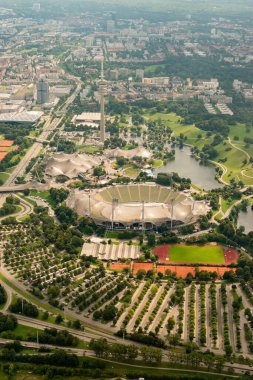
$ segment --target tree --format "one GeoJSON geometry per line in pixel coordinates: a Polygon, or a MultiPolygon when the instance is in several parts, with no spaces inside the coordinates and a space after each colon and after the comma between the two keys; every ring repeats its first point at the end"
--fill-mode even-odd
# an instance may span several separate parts
{"type": "Polygon", "coordinates": [[[109,305],[111,304],[107,305],[106,306],[102,313],[102,319],[105,321],[109,321],[114,319],[117,313],[117,308],[113,305],[109,305]]]}
{"type": "Polygon", "coordinates": [[[137,278],[140,280],[141,280],[145,277],[146,273],[146,271],[142,269],[138,270],[137,274],[137,278]]]}
{"type": "Polygon", "coordinates": [[[105,175],[105,171],[103,167],[101,166],[96,167],[94,168],[93,173],[94,176],[99,178],[100,177],[101,177],[105,175]]]}
{"type": "Polygon", "coordinates": [[[90,349],[94,351],[96,356],[99,357],[107,357],[109,353],[109,346],[107,340],[103,338],[101,338],[97,340],[92,339],[89,345],[90,349]]]}
{"type": "Polygon", "coordinates": [[[170,333],[173,329],[175,325],[175,321],[174,317],[170,317],[168,320],[167,326],[167,330],[169,334],[170,334],[170,333]]]}
{"type": "Polygon", "coordinates": [[[57,324],[61,324],[63,321],[63,317],[59,314],[58,314],[55,319],[55,321],[57,324]]]}

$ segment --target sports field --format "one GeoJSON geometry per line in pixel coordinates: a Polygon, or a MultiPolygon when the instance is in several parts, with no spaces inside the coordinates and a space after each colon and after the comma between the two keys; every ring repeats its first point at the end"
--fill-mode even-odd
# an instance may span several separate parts
{"type": "Polygon", "coordinates": [[[169,263],[186,263],[213,264],[225,264],[224,251],[222,247],[202,246],[186,246],[177,245],[173,246],[170,246],[168,251],[169,259],[169,263]]]}

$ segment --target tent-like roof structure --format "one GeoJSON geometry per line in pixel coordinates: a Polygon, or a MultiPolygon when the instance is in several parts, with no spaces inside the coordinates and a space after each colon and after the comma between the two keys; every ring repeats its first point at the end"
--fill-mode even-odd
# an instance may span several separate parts
{"type": "Polygon", "coordinates": [[[133,185],[118,185],[109,187],[99,190],[95,190],[90,193],[76,190],[72,192],[67,201],[68,206],[74,208],[79,215],[88,215],[99,225],[115,222],[125,227],[130,227],[136,224],[149,223],[158,226],[166,223],[172,220],[179,223],[190,223],[195,221],[201,215],[205,215],[208,211],[208,207],[204,201],[197,202],[189,196],[181,192],[176,191],[172,189],[152,184],[137,184],[133,185]]]}
{"type": "Polygon", "coordinates": [[[47,166],[45,171],[47,175],[53,177],[63,175],[71,179],[78,177],[79,174],[85,173],[94,167],[100,165],[101,162],[99,158],[97,157],[90,156],[86,154],[73,154],[57,153],[48,161],[47,166]]]}
{"type": "Polygon", "coordinates": [[[131,159],[136,156],[149,159],[152,157],[152,153],[148,150],[143,147],[139,147],[129,150],[123,150],[119,148],[117,148],[113,150],[107,152],[107,155],[111,158],[123,157],[129,159],[131,159]]]}

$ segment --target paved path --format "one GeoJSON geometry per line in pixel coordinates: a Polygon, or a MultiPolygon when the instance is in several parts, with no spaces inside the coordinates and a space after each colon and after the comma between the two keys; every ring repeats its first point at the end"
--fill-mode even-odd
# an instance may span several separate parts
{"type": "Polygon", "coordinates": [[[122,314],[118,320],[116,324],[116,326],[119,330],[125,318],[128,313],[128,312],[132,307],[137,300],[142,291],[145,284],[145,282],[142,282],[137,288],[135,292],[132,297],[131,303],[130,304],[122,314]]]}
{"type": "Polygon", "coordinates": [[[216,284],[216,299],[217,317],[217,347],[221,352],[223,349],[224,344],[223,339],[223,307],[221,299],[221,286],[220,284],[216,284]]]}
{"type": "Polygon", "coordinates": [[[248,346],[245,336],[244,326],[245,322],[247,325],[248,323],[245,317],[244,313],[244,309],[243,308],[240,312],[240,336],[241,346],[241,350],[243,354],[247,354],[249,353],[248,346]]]}
{"type": "Polygon", "coordinates": [[[147,311],[143,317],[142,321],[140,325],[140,327],[145,328],[145,327],[149,322],[149,317],[152,313],[157,304],[157,302],[159,299],[164,290],[166,284],[164,283],[160,286],[154,298],[153,298],[147,311]]]}
{"type": "Polygon", "coordinates": [[[200,310],[200,295],[199,293],[200,285],[196,284],[195,301],[195,334],[194,342],[199,345],[200,343],[200,321],[201,317],[200,310]]]}
{"type": "Polygon", "coordinates": [[[132,332],[134,330],[134,326],[137,319],[140,313],[147,302],[150,294],[151,292],[151,288],[149,288],[149,289],[145,295],[144,296],[142,300],[139,305],[135,311],[135,312],[132,318],[129,322],[126,328],[127,333],[128,332],[132,332]]]}
{"type": "Polygon", "coordinates": [[[231,146],[235,149],[239,151],[240,151],[246,155],[247,159],[250,159],[251,158],[248,152],[241,148],[240,148],[231,142],[230,136],[229,138],[228,136],[228,141],[231,146]]]}
{"type": "Polygon", "coordinates": [[[227,307],[228,319],[229,331],[230,343],[234,353],[235,351],[236,353],[236,342],[235,331],[235,327],[233,319],[233,314],[232,299],[231,290],[229,286],[227,286],[227,307]]]}
{"type": "MultiPolygon", "coordinates": [[[[149,327],[148,332],[151,331],[155,332],[155,329],[156,327],[159,323],[161,319],[163,313],[166,308],[169,308],[169,302],[171,295],[174,291],[174,284],[168,291],[168,292],[163,301],[153,321],[149,327]]],[[[168,312],[167,315],[169,314],[168,312]]]]}
{"type": "Polygon", "coordinates": [[[211,349],[212,347],[211,328],[211,315],[210,304],[209,300],[210,300],[209,292],[210,284],[207,284],[205,288],[205,296],[206,314],[206,342],[207,348],[211,349]]]}
{"type": "Polygon", "coordinates": [[[182,336],[184,341],[189,341],[189,296],[190,288],[189,286],[185,288],[184,303],[184,312],[183,327],[183,331],[182,336]]]}

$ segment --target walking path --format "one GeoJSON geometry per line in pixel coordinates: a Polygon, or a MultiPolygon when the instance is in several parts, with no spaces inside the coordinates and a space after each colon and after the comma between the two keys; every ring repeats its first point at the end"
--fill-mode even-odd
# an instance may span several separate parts
{"type": "Polygon", "coordinates": [[[189,341],[189,296],[190,288],[189,286],[185,288],[184,303],[184,311],[183,328],[183,334],[182,332],[183,339],[185,342],[189,341]]]}
{"type": "Polygon", "coordinates": [[[209,290],[210,286],[208,283],[205,288],[205,297],[206,315],[206,344],[208,349],[211,349],[212,347],[211,328],[211,317],[210,302],[209,290]]]}
{"type": "MultiPolygon", "coordinates": [[[[165,309],[169,307],[168,305],[171,295],[174,291],[174,284],[169,290],[162,303],[159,310],[158,311],[155,317],[155,318],[149,327],[148,332],[152,331],[155,332],[155,329],[156,327],[159,323],[161,319],[162,315],[163,314],[165,309]]],[[[169,315],[169,313],[166,314],[169,315]]],[[[165,320],[164,321],[166,324],[165,320]]],[[[167,319],[166,317],[165,319],[167,319]]]]}
{"type": "Polygon", "coordinates": [[[223,315],[222,310],[223,312],[223,306],[221,300],[221,286],[220,284],[216,284],[216,299],[217,317],[217,347],[221,352],[223,349],[223,344],[224,346],[223,337],[223,315]]]}
{"type": "Polygon", "coordinates": [[[234,353],[236,350],[236,343],[235,332],[235,328],[233,318],[233,311],[232,302],[231,291],[230,287],[227,287],[227,308],[228,316],[229,334],[231,346],[234,353]]]}

